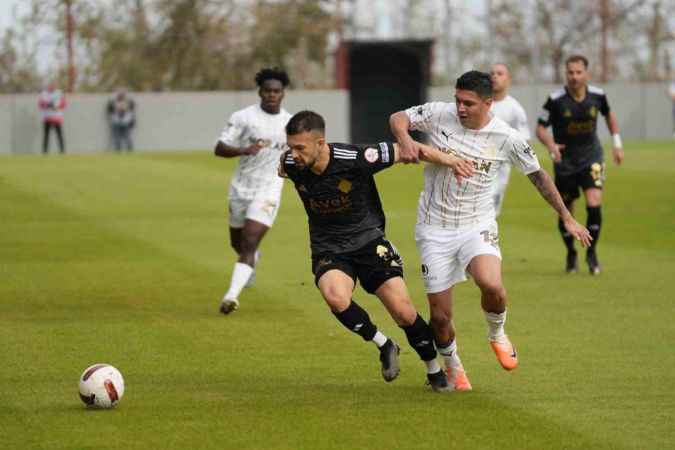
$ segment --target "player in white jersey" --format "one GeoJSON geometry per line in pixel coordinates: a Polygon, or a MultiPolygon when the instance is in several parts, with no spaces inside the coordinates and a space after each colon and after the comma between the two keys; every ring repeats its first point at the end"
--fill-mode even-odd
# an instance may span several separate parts
{"type": "Polygon", "coordinates": [[[260,103],[248,107],[232,114],[215,147],[215,155],[226,158],[239,157],[239,163],[230,185],[229,194],[229,210],[230,244],[239,256],[233,270],[230,286],[221,302],[220,311],[226,315],[239,307],[238,297],[243,288],[253,280],[255,267],[259,254],[257,250],[262,239],[275,220],[280,204],[283,180],[277,176],[277,167],[279,159],[285,148],[286,137],[285,127],[291,115],[281,107],[285,88],[289,83],[288,75],[278,68],[263,69],[256,74],[255,80],[259,88],[260,103]]]}
{"type": "MultiPolygon", "coordinates": [[[[502,63],[497,63],[492,66],[490,73],[493,85],[493,99],[491,111],[495,116],[503,120],[512,128],[518,131],[525,140],[529,141],[531,137],[526,113],[520,103],[514,98],[507,93],[511,83],[511,75],[506,65],[502,63]]],[[[498,172],[493,197],[496,216],[499,216],[504,199],[511,169],[511,164],[502,164],[498,172]]]]}
{"type": "Polygon", "coordinates": [[[589,231],[576,222],[565,206],[550,177],[539,165],[536,155],[520,134],[490,112],[493,94],[490,74],[471,70],[456,80],[455,103],[435,102],[417,106],[393,114],[390,118],[391,129],[408,161],[417,162],[420,144],[411,138],[408,130],[418,130],[427,134],[432,145],[472,161],[475,169],[473,176],[459,180],[448,169],[432,164],[426,166],[424,172],[424,189],[420,195],[415,236],[422,263],[422,271],[438,351],[443,355],[449,380],[457,390],[470,390],[471,386],[458,355],[452,318],[453,286],[471,275],[481,292],[481,305],[487,321],[489,342],[502,366],[507,370],[515,369],[518,363],[516,351],[504,330],[507,299],[501,276],[501,256],[498,244],[498,232],[492,196],[498,170],[504,164],[512,164],[528,176],[541,194],[560,216],[569,232],[587,246],[590,242],[589,231]]]}

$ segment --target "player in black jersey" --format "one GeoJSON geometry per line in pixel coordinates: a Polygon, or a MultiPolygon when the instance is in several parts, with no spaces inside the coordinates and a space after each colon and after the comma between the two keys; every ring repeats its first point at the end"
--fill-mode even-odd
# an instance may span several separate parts
{"type": "MultiPolygon", "coordinates": [[[[434,391],[451,391],[445,373],[437,363],[432,330],[414,309],[403,278],[403,263],[394,245],[385,238],[385,218],[373,174],[399,161],[399,145],[385,142],[375,145],[328,144],[325,140],[325,122],[321,116],[311,111],[302,111],[292,117],[286,127],[288,150],[282,155],[278,174],[292,180],[307,212],[312,254],[312,268],[317,286],[334,315],[346,328],[358,334],[366,341],[372,341],[379,347],[383,378],[389,382],[399,376],[398,345],[380,332],[370,319],[368,313],[351,298],[357,278],[366,291],[377,296],[406,335],[408,342],[426,364],[428,381],[434,391]]],[[[452,167],[458,176],[470,176],[474,170],[470,163],[430,147],[423,147],[421,154],[422,159],[452,167]]]]}
{"type": "MultiPolygon", "coordinates": [[[[616,118],[610,108],[604,90],[588,85],[588,60],[582,55],[573,55],[566,60],[566,86],[550,95],[543,107],[543,111],[538,120],[537,137],[547,148],[554,163],[555,183],[568,209],[573,213],[573,201],[578,198],[580,187],[585,196],[587,212],[587,227],[593,239],[587,251],[586,259],[591,275],[600,274],[600,266],[596,251],[601,225],[601,213],[602,191],[604,179],[604,165],[603,150],[597,135],[597,123],[598,113],[603,115],[613,139],[613,159],[618,166],[622,163],[624,156],[616,118]],[[546,129],[550,124],[553,129],[553,137],[548,133],[546,129]]],[[[569,273],[578,271],[577,254],[574,245],[574,237],[565,230],[563,223],[559,220],[558,227],[567,248],[566,271],[569,273]]]]}

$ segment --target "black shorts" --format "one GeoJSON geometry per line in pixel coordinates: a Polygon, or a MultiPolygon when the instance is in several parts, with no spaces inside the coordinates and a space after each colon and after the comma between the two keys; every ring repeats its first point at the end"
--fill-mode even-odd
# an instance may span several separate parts
{"type": "Polygon", "coordinates": [[[594,162],[574,173],[562,175],[555,173],[555,184],[562,197],[564,202],[568,203],[574,200],[580,196],[579,188],[584,191],[591,188],[602,189],[605,178],[604,170],[605,166],[603,162],[594,162]]]}
{"type": "Polygon", "coordinates": [[[403,277],[403,261],[393,244],[382,237],[368,243],[359,249],[348,253],[331,254],[329,253],[312,256],[312,271],[315,276],[315,282],[318,287],[318,281],[325,272],[334,269],[339,270],[351,277],[356,284],[357,277],[366,292],[372,294],[387,280],[396,277],[403,277]]]}

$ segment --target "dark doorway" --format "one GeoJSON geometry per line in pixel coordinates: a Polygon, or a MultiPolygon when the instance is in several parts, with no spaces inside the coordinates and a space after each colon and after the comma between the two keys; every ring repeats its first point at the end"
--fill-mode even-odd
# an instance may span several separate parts
{"type": "Polygon", "coordinates": [[[348,42],[348,83],[350,91],[350,121],[352,142],[359,143],[374,142],[393,139],[388,127],[388,118],[394,112],[426,101],[429,81],[431,41],[348,42]]]}

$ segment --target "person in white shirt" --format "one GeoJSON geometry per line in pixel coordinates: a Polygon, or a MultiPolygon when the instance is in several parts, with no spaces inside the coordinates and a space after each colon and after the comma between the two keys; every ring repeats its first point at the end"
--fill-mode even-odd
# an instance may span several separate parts
{"type": "MultiPolygon", "coordinates": [[[[511,75],[507,66],[502,63],[497,63],[492,66],[490,73],[493,85],[493,99],[491,111],[495,116],[503,120],[512,128],[518,131],[525,140],[529,141],[531,137],[526,112],[519,102],[507,93],[511,83],[511,75]]],[[[497,176],[493,197],[496,217],[500,214],[511,170],[511,165],[507,163],[500,166],[497,176]]]]}
{"type": "Polygon", "coordinates": [[[568,231],[586,246],[590,244],[590,233],[575,220],[565,206],[549,175],[540,166],[533,150],[518,132],[490,112],[493,99],[492,81],[488,72],[468,71],[456,81],[455,103],[432,102],[394,113],[390,118],[391,129],[401,148],[401,157],[410,162],[417,162],[421,144],[412,139],[408,130],[418,130],[427,134],[432,145],[473,162],[475,171],[471,177],[458,180],[451,171],[430,163],[424,168],[424,188],[419,198],[415,238],[421,257],[423,278],[430,308],[431,322],[438,351],[443,356],[449,381],[458,390],[470,390],[471,386],[458,355],[452,318],[453,286],[471,275],[481,292],[481,305],[487,321],[489,342],[503,368],[511,371],[518,366],[517,352],[505,332],[507,298],[501,275],[501,255],[498,244],[498,234],[493,198],[494,187],[500,167],[510,163],[528,176],[543,197],[561,217],[568,231]]]}
{"type": "Polygon", "coordinates": [[[245,286],[252,284],[256,262],[259,256],[258,248],[262,239],[275,220],[280,205],[283,180],[277,176],[277,167],[280,156],[285,149],[286,138],[285,127],[291,115],[281,107],[286,87],[290,82],[286,72],[278,68],[264,68],[256,74],[255,80],[259,88],[260,103],[252,105],[232,114],[215,147],[215,155],[226,158],[239,157],[239,164],[231,181],[229,192],[229,210],[230,244],[239,256],[232,273],[230,285],[221,302],[220,311],[226,315],[239,307],[239,295],[245,286]]]}

